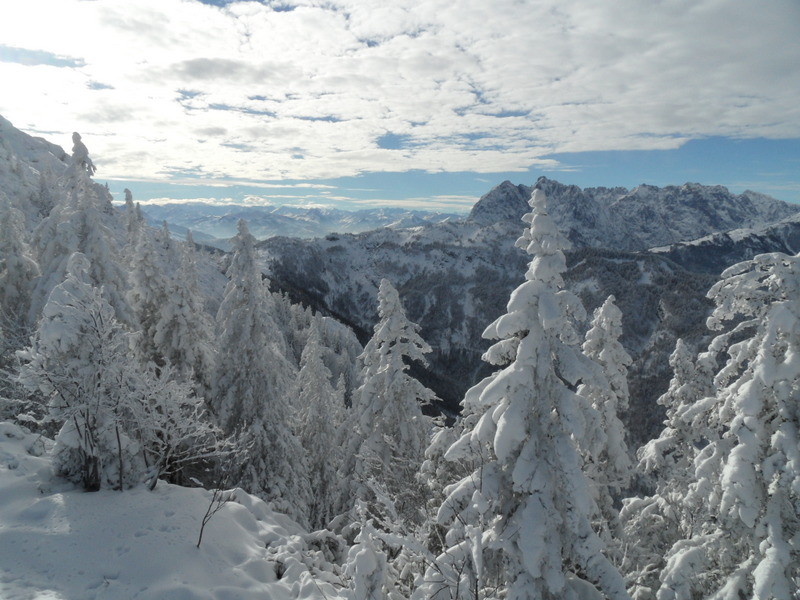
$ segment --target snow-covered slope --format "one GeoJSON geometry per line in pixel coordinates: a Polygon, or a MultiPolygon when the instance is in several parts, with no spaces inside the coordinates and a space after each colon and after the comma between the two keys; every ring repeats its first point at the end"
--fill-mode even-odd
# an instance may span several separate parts
{"type": "MultiPolygon", "coordinates": [[[[630,191],[623,188],[579,188],[541,177],[536,183],[547,193],[549,212],[561,230],[575,246],[591,246],[635,251],[695,239],[716,232],[745,227],[761,227],[800,212],[800,206],[790,204],[750,191],[735,196],[722,186],[706,186],[690,183],[679,186],[656,187],[643,184],[630,191]]],[[[480,199],[468,217],[468,221],[484,226],[495,225],[518,228],[520,219],[527,210],[527,200],[532,188],[506,181],[494,188],[480,199]]]]}
{"type": "Polygon", "coordinates": [[[357,233],[383,227],[408,227],[457,219],[457,215],[387,208],[350,211],[331,208],[309,208],[289,206],[253,206],[231,205],[223,206],[204,203],[168,203],[164,204],[148,204],[143,211],[154,221],[166,221],[174,230],[188,229],[219,240],[225,240],[235,235],[238,219],[245,219],[253,235],[259,240],[275,236],[306,238],[320,237],[332,232],[345,233],[357,233]]]}
{"type": "Polygon", "coordinates": [[[737,262],[748,260],[759,254],[770,252],[781,252],[792,255],[800,252],[800,215],[793,215],[774,224],[754,229],[739,229],[713,234],[695,240],[652,249],[652,252],[662,254],[691,271],[719,274],[728,266],[737,262]]]}
{"type": "Polygon", "coordinates": [[[63,175],[67,167],[67,155],[62,148],[43,139],[30,136],[18,130],[7,120],[0,115],[0,200],[10,201],[13,206],[23,211],[30,223],[48,212],[53,202],[57,178],[63,175]]]}
{"type": "Polygon", "coordinates": [[[238,489],[235,500],[224,505],[206,526],[200,548],[196,546],[202,520],[213,493],[200,488],[184,488],[160,482],[152,493],[143,487],[124,492],[108,491],[86,493],[52,477],[49,459],[42,454],[49,441],[9,423],[0,423],[0,597],[4,600],[44,600],[139,599],[161,600],[334,599],[342,595],[335,567],[325,561],[321,551],[308,547],[312,537],[285,516],[274,512],[262,501],[238,489]],[[308,570],[316,564],[333,569],[329,572],[308,570]]]}

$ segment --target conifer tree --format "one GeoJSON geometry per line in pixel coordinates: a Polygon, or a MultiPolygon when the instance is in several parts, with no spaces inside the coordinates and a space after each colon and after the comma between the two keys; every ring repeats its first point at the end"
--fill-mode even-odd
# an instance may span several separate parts
{"type": "Polygon", "coordinates": [[[656,401],[666,409],[665,428],[658,437],[644,445],[638,452],[640,473],[651,479],[655,489],[651,495],[625,499],[620,519],[627,548],[622,566],[629,584],[629,590],[634,600],[653,600],[659,585],[659,575],[665,564],[664,559],[671,546],[685,535],[690,535],[693,521],[702,517],[703,506],[689,506],[684,502],[694,475],[693,463],[698,449],[705,444],[701,429],[693,423],[694,413],[701,405],[701,400],[712,393],[708,353],[702,356],[697,361],[687,345],[680,338],[669,360],[673,375],[667,391],[656,401]]]}
{"type": "Polygon", "coordinates": [[[362,499],[373,509],[378,510],[375,500],[376,490],[385,490],[394,502],[397,513],[411,525],[421,522],[422,488],[417,478],[432,425],[430,419],[422,414],[421,405],[431,402],[436,395],[408,373],[410,360],[426,364],[424,356],[431,349],[418,333],[419,326],[409,321],[401,304],[398,292],[386,278],[380,284],[378,299],[379,322],[375,325],[373,336],[362,353],[362,384],[354,393],[352,412],[355,430],[347,452],[349,462],[344,463],[342,478],[347,479],[352,475],[353,486],[345,503],[345,510],[353,499],[362,499]]]}
{"type": "Polygon", "coordinates": [[[30,250],[23,239],[24,223],[24,214],[3,202],[0,212],[0,329],[5,329],[8,338],[17,338],[27,327],[33,282],[39,274],[38,264],[31,258],[30,250]]]}
{"type": "Polygon", "coordinates": [[[359,533],[356,537],[354,545],[350,548],[344,570],[345,577],[349,578],[349,585],[347,597],[353,600],[374,600],[390,598],[391,580],[390,567],[380,542],[377,538],[377,532],[372,522],[364,517],[368,509],[357,507],[357,511],[362,513],[362,521],[359,533]]]}
{"type": "Polygon", "coordinates": [[[166,300],[159,307],[153,329],[153,344],[158,353],[185,375],[190,374],[198,385],[198,391],[207,394],[210,388],[215,356],[212,340],[212,324],[203,305],[203,299],[198,282],[194,245],[190,231],[181,253],[181,261],[177,274],[167,281],[166,300]]]}
{"type": "Polygon", "coordinates": [[[237,484],[250,492],[272,501],[281,509],[303,523],[307,523],[310,492],[304,451],[291,426],[288,393],[295,378],[292,366],[286,358],[287,350],[286,344],[272,317],[273,301],[256,261],[255,241],[244,221],[239,220],[237,236],[232,239],[233,252],[227,273],[229,281],[217,314],[219,356],[213,385],[212,406],[223,429],[228,432],[241,431],[250,453],[243,464],[238,465],[237,484]]]}
{"type": "Polygon", "coordinates": [[[156,328],[162,308],[171,301],[167,277],[161,267],[161,261],[146,230],[141,229],[135,247],[133,266],[129,276],[130,288],[127,294],[127,299],[135,316],[140,332],[136,343],[141,361],[153,361],[159,365],[164,365],[164,357],[155,344],[156,328]]]}
{"type": "Polygon", "coordinates": [[[124,190],[125,198],[124,218],[126,233],[126,243],[129,250],[129,257],[133,254],[140,232],[144,225],[144,220],[140,210],[138,203],[134,204],[132,192],[127,188],[124,190]]]}
{"type": "Polygon", "coordinates": [[[800,588],[800,436],[800,419],[797,407],[800,371],[800,257],[777,253],[761,255],[723,271],[721,280],[708,293],[717,305],[708,321],[709,329],[722,331],[710,344],[709,355],[727,354],[727,361],[714,379],[713,394],[697,403],[691,411],[691,420],[705,440],[694,458],[694,479],[685,497],[686,506],[704,506],[705,513],[693,524],[689,535],[675,543],[667,556],[657,600],[687,599],[701,597],[722,600],[738,600],[743,597],[761,600],[791,600],[800,588]]]}
{"type": "Polygon", "coordinates": [[[523,218],[530,226],[516,244],[532,255],[525,282],[512,293],[506,313],[486,328],[483,337],[500,340],[485,353],[485,360],[504,367],[468,391],[462,404],[469,425],[444,456],[449,460],[474,460],[475,470],[449,488],[437,518],[447,527],[447,548],[428,571],[416,596],[435,599],[455,598],[477,600],[493,598],[552,600],[578,597],[579,590],[599,590],[609,599],[627,598],[622,577],[605,556],[604,544],[592,527],[591,519],[596,510],[587,478],[581,471],[581,459],[575,441],[582,439],[585,429],[586,402],[572,390],[578,382],[591,380],[595,367],[576,347],[577,339],[569,318],[584,315],[577,296],[563,289],[562,273],[567,269],[561,239],[546,209],[545,194],[537,188],[530,199],[532,212],[523,218]]]}
{"type": "Polygon", "coordinates": [[[633,361],[619,341],[622,331],[622,313],[614,303],[614,296],[610,296],[596,311],[582,347],[583,353],[601,367],[605,377],[595,379],[595,384],[581,384],[577,393],[587,399],[600,417],[598,429],[601,433],[592,448],[588,448],[585,457],[586,462],[584,470],[592,482],[602,522],[616,530],[619,515],[614,503],[620,500],[621,492],[628,487],[632,473],[632,466],[619,413],[627,409],[629,400],[627,377],[627,368],[633,361]]]}
{"type": "Polygon", "coordinates": [[[338,470],[341,462],[340,427],[342,423],[344,406],[336,391],[331,385],[331,373],[322,361],[319,329],[316,321],[312,321],[309,337],[301,358],[301,366],[297,380],[297,397],[299,410],[298,425],[298,436],[307,454],[310,486],[313,491],[310,507],[310,523],[312,528],[320,529],[326,526],[335,515],[335,510],[341,488],[338,476],[338,470]]]}
{"type": "Polygon", "coordinates": [[[118,256],[118,243],[113,229],[117,224],[107,193],[100,194],[99,187],[90,179],[88,166],[91,162],[85,152],[85,147],[78,136],[76,143],[77,153],[73,157],[65,177],[66,194],[34,231],[33,250],[42,274],[35,283],[29,318],[31,322],[35,321],[47,300],[50,291],[64,279],[69,258],[75,251],[86,255],[90,265],[89,278],[95,286],[102,287],[103,295],[114,309],[117,318],[126,325],[133,325],[135,319],[125,297],[127,286],[127,275],[118,256]]]}

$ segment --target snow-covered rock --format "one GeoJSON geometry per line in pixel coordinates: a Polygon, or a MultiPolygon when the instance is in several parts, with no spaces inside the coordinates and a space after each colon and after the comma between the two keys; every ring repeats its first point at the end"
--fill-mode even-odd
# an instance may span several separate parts
{"type": "Polygon", "coordinates": [[[781,252],[792,255],[800,251],[800,215],[795,214],[776,223],[761,228],[739,229],[708,235],[695,240],[654,248],[650,251],[665,256],[691,271],[719,274],[727,267],[738,262],[751,259],[758,254],[774,252],[781,252]]]}
{"type": "MultiPolygon", "coordinates": [[[[705,186],[694,183],[661,188],[643,184],[631,190],[623,188],[580,188],[541,177],[536,183],[550,198],[549,212],[561,230],[575,246],[590,246],[633,251],[693,240],[708,234],[744,227],[761,227],[799,212],[800,206],[788,204],[765,195],[749,191],[736,195],[721,186],[705,186]]],[[[514,185],[507,181],[497,186],[481,198],[471,211],[468,221],[484,226],[498,224],[518,226],[533,188],[522,185],[514,185]]]]}

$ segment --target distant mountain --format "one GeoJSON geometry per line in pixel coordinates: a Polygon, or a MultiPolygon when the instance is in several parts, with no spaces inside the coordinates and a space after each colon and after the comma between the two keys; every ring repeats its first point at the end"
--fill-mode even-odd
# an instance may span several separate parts
{"type": "Polygon", "coordinates": [[[732,264],[750,259],[759,254],[773,252],[780,252],[792,255],[800,253],[800,215],[796,214],[774,224],[754,229],[739,229],[712,234],[695,240],[652,249],[651,251],[666,257],[688,270],[717,275],[732,264]]]}
{"type": "MultiPolygon", "coordinates": [[[[739,228],[756,228],[765,226],[800,212],[800,207],[751,191],[736,195],[721,186],[706,186],[692,183],[661,188],[642,184],[630,191],[624,188],[579,188],[542,177],[536,183],[548,196],[550,213],[562,231],[576,247],[603,247],[634,251],[691,240],[713,233],[739,228]]],[[[480,199],[468,216],[467,221],[483,226],[493,225],[518,227],[519,219],[528,211],[527,202],[533,187],[515,185],[507,181],[494,188],[480,199]]]]}
{"type": "Polygon", "coordinates": [[[245,219],[253,235],[258,239],[280,236],[303,238],[321,237],[330,233],[356,233],[386,227],[412,227],[458,219],[460,215],[394,208],[382,208],[351,211],[332,208],[281,206],[269,206],[219,205],[204,203],[168,203],[164,204],[148,204],[142,208],[150,219],[157,222],[165,221],[178,233],[190,229],[210,238],[226,240],[235,235],[238,219],[245,219]]]}

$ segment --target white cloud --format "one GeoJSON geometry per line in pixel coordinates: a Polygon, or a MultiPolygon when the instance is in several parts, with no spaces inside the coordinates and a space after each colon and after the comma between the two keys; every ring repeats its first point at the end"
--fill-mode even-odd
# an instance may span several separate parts
{"type": "Polygon", "coordinates": [[[415,197],[400,199],[372,199],[368,200],[350,199],[349,203],[355,210],[361,207],[370,208],[378,206],[449,213],[464,214],[470,211],[479,198],[472,196],[448,195],[439,195],[428,197],[415,197]]]}
{"type": "Polygon", "coordinates": [[[0,113],[21,128],[64,132],[58,141],[68,148],[71,131],[81,131],[103,178],[230,178],[247,181],[332,178],[370,171],[523,171],[533,165],[558,167],[541,159],[551,152],[676,148],[688,139],[707,136],[800,138],[800,70],[800,5],[794,0],[774,0],[768,4],[739,0],[593,2],[589,0],[475,2],[471,0],[302,0],[293,11],[277,12],[258,2],[239,2],[220,8],[188,0],[134,0],[126,1],[28,0],[4,11],[0,34],[5,46],[75,59],[73,67],[0,62],[0,113]],[[380,149],[378,139],[390,132],[405,142],[397,149],[380,149]]]}

